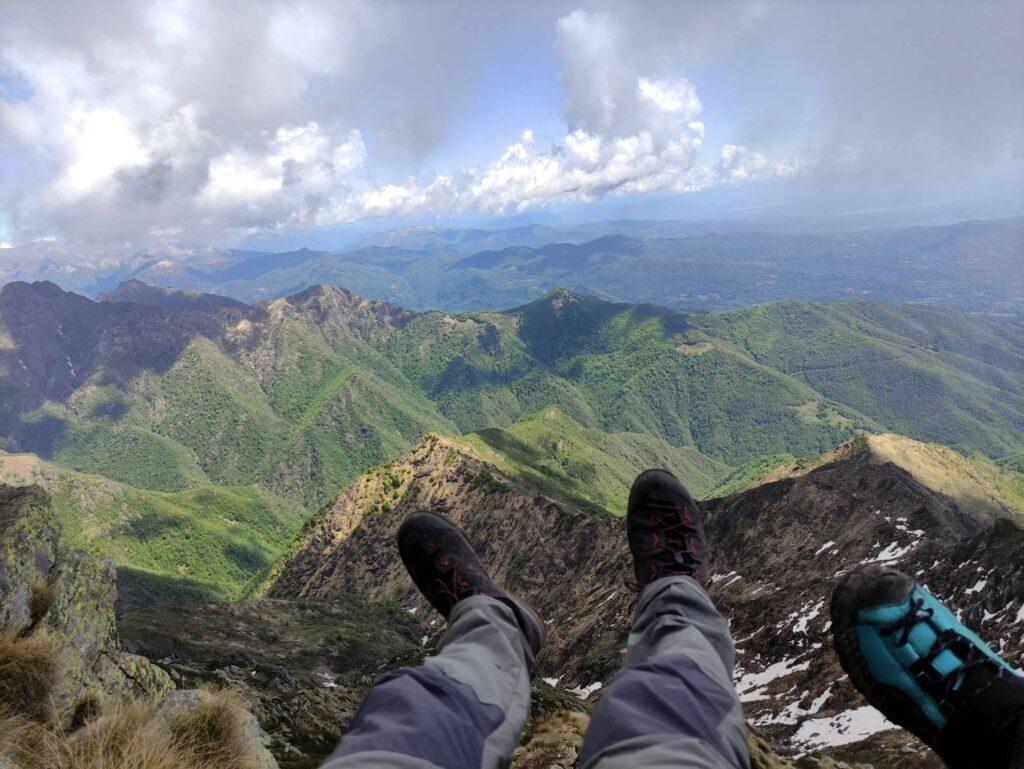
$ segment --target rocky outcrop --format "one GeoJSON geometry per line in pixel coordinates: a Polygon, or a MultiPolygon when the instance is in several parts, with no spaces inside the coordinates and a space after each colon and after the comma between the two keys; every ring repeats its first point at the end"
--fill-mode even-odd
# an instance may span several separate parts
{"type": "Polygon", "coordinates": [[[80,711],[106,699],[157,694],[172,687],[166,674],[144,658],[122,652],[118,644],[114,608],[116,597],[116,574],[112,561],[101,561],[66,545],[51,508],[48,495],[37,486],[13,487],[0,485],[0,623],[7,631],[22,634],[39,631],[54,641],[61,651],[59,680],[54,694],[57,712],[62,721],[72,721],[80,711]]]}
{"type": "Polygon", "coordinates": [[[313,767],[332,751],[353,717],[368,686],[388,668],[421,662],[424,651],[421,640],[427,628],[413,616],[393,604],[370,604],[355,595],[343,595],[327,601],[295,601],[268,599],[183,606],[154,606],[125,613],[119,621],[124,646],[159,663],[180,686],[193,688],[211,684],[244,692],[261,727],[270,735],[268,745],[284,767],[313,767]]]}
{"type": "Polygon", "coordinates": [[[237,769],[277,769],[277,763],[266,748],[267,737],[236,697],[208,690],[175,690],[171,676],[146,658],[122,650],[115,619],[116,571],[111,560],[99,560],[66,544],[48,495],[38,486],[14,487],[0,484],[0,766],[4,769],[46,769],[58,765],[89,766],[149,766],[142,754],[164,747],[180,769],[209,769],[210,764],[193,756],[220,743],[230,745],[231,762],[217,765],[237,769]]]}
{"type": "MultiPolygon", "coordinates": [[[[935,758],[918,743],[872,714],[838,669],[828,632],[828,598],[837,576],[863,562],[888,562],[917,575],[942,597],[959,606],[967,623],[996,640],[1007,657],[1017,660],[1023,651],[1018,623],[1024,608],[1024,533],[1010,520],[989,521],[925,485],[903,467],[852,447],[831,460],[705,505],[714,581],[710,592],[731,621],[738,648],[737,684],[750,722],[777,750],[808,763],[840,751],[847,761],[869,757],[876,767],[927,767],[935,758]]],[[[429,609],[407,579],[394,548],[394,535],[404,515],[423,508],[441,510],[463,528],[501,584],[531,600],[548,622],[549,642],[538,662],[540,676],[556,678],[561,689],[584,687],[594,700],[619,665],[635,597],[622,585],[630,575],[622,521],[582,515],[553,499],[523,490],[458,442],[431,437],[402,459],[369,472],[346,490],[308,526],[296,547],[281,563],[270,590],[273,596],[323,600],[355,590],[375,599],[390,599],[421,615],[429,609]]]]}

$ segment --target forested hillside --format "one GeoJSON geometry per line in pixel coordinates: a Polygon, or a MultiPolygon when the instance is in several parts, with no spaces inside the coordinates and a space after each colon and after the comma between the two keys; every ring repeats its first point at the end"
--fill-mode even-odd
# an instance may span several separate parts
{"type": "Polygon", "coordinates": [[[861,431],[894,431],[1016,467],[1024,444],[1024,357],[1019,324],[939,310],[861,302],[833,305],[786,302],[722,314],[684,314],[653,306],[612,303],[560,290],[515,310],[481,313],[410,312],[333,287],[316,286],[290,297],[250,306],[196,294],[177,294],[132,283],[96,302],[47,284],[14,283],[0,290],[0,427],[6,480],[42,479],[74,521],[67,530],[95,551],[120,558],[128,596],[160,593],[238,595],[275,559],[305,514],[317,509],[362,471],[401,454],[427,433],[457,435],[502,455],[505,472],[544,492],[561,475],[559,493],[587,510],[619,507],[629,475],[645,465],[667,465],[685,475],[699,494],[748,481],[791,458],[818,455],[861,431]]]}

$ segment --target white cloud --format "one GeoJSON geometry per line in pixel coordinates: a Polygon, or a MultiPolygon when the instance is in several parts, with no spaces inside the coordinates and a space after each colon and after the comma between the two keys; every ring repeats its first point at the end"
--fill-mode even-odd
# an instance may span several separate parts
{"type": "Polygon", "coordinates": [[[354,129],[338,139],[313,121],[303,126],[286,126],[280,128],[260,146],[252,150],[236,149],[210,159],[209,180],[199,194],[200,204],[216,209],[238,205],[251,205],[281,197],[298,198],[305,196],[330,194],[346,176],[361,165],[365,156],[365,148],[361,133],[354,129]]]}
{"type": "Polygon", "coordinates": [[[10,243],[4,241],[0,241],[0,249],[9,249],[14,247],[14,245],[10,243]]]}
{"type": "Polygon", "coordinates": [[[560,202],[588,202],[609,194],[639,194],[656,191],[693,192],[718,183],[732,183],[770,175],[790,175],[803,167],[797,162],[779,163],[740,145],[726,145],[715,163],[697,163],[707,128],[698,118],[703,109],[695,85],[685,78],[652,78],[640,71],[617,21],[609,15],[577,9],[557,21],[558,49],[562,58],[566,116],[571,131],[550,147],[540,148],[530,130],[488,165],[421,181],[415,179],[334,200],[320,215],[321,224],[352,220],[368,216],[411,215],[451,210],[503,212],[560,202]]]}
{"type": "Polygon", "coordinates": [[[662,80],[654,81],[642,77],[637,80],[638,90],[641,96],[651,102],[659,109],[668,114],[679,115],[682,120],[689,120],[697,116],[702,111],[702,106],[692,83],[684,79],[672,82],[662,80]]]}
{"type": "MultiPolygon", "coordinates": [[[[400,33],[402,14],[418,12],[411,6],[369,5],[362,0],[248,3],[171,0],[164,2],[127,2],[116,11],[66,7],[57,25],[42,3],[17,6],[0,30],[0,65],[24,80],[30,95],[23,100],[0,100],[0,152],[10,146],[34,163],[32,179],[38,185],[26,195],[19,185],[0,186],[0,204],[13,213],[32,209],[4,233],[24,238],[26,229],[110,241],[163,237],[170,233],[194,239],[265,229],[314,227],[371,217],[470,211],[520,210],[559,202],[590,201],[611,194],[698,190],[719,182],[737,182],[765,175],[794,172],[800,166],[780,164],[742,146],[727,146],[714,162],[697,162],[706,134],[696,85],[677,72],[651,66],[617,16],[578,8],[555,22],[565,98],[566,135],[543,147],[529,130],[497,157],[473,167],[396,180],[381,172],[383,131],[364,128],[335,94],[372,91],[379,83],[360,80],[381,41],[400,33]]],[[[393,118],[379,103],[381,124],[393,118]]],[[[436,97],[431,110],[447,121],[436,97]]]]}
{"type": "Polygon", "coordinates": [[[66,140],[67,164],[55,184],[65,200],[74,200],[91,192],[99,185],[111,179],[116,172],[126,167],[140,165],[146,162],[148,158],[128,120],[115,110],[104,108],[90,109],[78,108],[70,116],[63,129],[66,140]]]}

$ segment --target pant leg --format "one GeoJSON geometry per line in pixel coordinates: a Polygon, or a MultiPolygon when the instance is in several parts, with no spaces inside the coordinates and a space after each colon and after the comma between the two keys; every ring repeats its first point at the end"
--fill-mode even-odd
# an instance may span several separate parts
{"type": "Polygon", "coordinates": [[[734,649],[727,622],[722,618],[704,589],[690,577],[667,577],[648,585],[640,594],[635,623],[629,636],[626,662],[596,706],[581,752],[579,767],[587,769],[750,769],[745,718],[733,686],[734,649]]]}
{"type": "Polygon", "coordinates": [[[391,671],[373,686],[362,703],[351,727],[323,769],[498,769],[508,766],[528,714],[533,654],[509,605],[486,596],[473,596],[456,604],[437,655],[427,659],[422,666],[391,671]]]}

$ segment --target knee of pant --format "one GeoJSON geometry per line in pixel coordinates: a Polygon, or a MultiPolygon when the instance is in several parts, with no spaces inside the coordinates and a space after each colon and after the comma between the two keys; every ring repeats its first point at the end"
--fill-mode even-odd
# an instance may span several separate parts
{"type": "Polygon", "coordinates": [[[672,655],[655,658],[641,665],[625,669],[618,674],[595,708],[583,750],[581,766],[591,757],[619,742],[645,735],[670,735],[696,738],[708,744],[735,766],[742,766],[746,748],[744,723],[734,690],[725,690],[685,655],[672,655]],[[742,735],[742,745],[735,745],[738,735],[742,735]]]}
{"type": "Polygon", "coordinates": [[[343,738],[334,756],[338,757],[373,751],[388,751],[425,760],[448,769],[479,769],[485,741],[504,721],[504,713],[496,706],[482,703],[470,686],[454,680],[435,667],[404,668],[390,672],[371,688],[358,712],[350,730],[343,738]]]}

